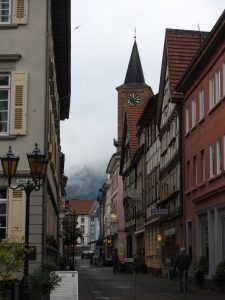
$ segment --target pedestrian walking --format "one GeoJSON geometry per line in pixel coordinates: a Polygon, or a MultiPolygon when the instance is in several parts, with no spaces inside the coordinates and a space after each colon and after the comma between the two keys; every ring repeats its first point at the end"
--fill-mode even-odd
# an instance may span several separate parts
{"type": "Polygon", "coordinates": [[[111,256],[113,268],[113,273],[114,275],[117,271],[118,267],[118,256],[117,249],[113,249],[112,252],[112,256],[111,256]]]}
{"type": "Polygon", "coordinates": [[[181,292],[183,292],[185,287],[186,292],[188,288],[187,284],[188,270],[191,262],[191,258],[186,252],[186,250],[183,246],[180,250],[180,253],[177,258],[175,264],[174,268],[176,269],[177,267],[178,271],[179,287],[181,292]]]}

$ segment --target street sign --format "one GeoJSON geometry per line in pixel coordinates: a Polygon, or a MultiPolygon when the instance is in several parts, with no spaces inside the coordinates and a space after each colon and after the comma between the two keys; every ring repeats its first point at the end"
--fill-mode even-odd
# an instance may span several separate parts
{"type": "Polygon", "coordinates": [[[151,211],[152,215],[167,215],[168,213],[168,209],[152,209],[151,211]]]}
{"type": "Polygon", "coordinates": [[[51,292],[50,296],[50,300],[78,300],[78,272],[76,271],[57,271],[55,272],[61,279],[60,283],[59,281],[59,286],[58,286],[51,292]]]}

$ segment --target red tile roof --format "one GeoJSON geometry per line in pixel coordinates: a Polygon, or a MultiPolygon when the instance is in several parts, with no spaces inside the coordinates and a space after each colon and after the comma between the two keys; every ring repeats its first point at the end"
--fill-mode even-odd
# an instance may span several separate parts
{"type": "Polygon", "coordinates": [[[208,34],[208,32],[186,30],[166,29],[166,33],[165,42],[167,46],[167,57],[169,72],[169,76],[171,92],[172,97],[180,97],[182,94],[176,91],[175,89],[177,85],[184,73],[190,63],[194,57],[198,52],[208,34]]]}
{"type": "Polygon", "coordinates": [[[136,104],[138,105],[134,106],[129,106],[127,110],[127,117],[128,135],[130,139],[130,149],[131,159],[139,147],[137,133],[137,126],[136,128],[137,122],[144,109],[143,105],[136,104]]]}
{"type": "Polygon", "coordinates": [[[93,207],[96,202],[96,200],[81,200],[76,199],[72,200],[68,200],[68,205],[72,211],[75,210],[76,214],[79,215],[89,215],[93,207]]]}

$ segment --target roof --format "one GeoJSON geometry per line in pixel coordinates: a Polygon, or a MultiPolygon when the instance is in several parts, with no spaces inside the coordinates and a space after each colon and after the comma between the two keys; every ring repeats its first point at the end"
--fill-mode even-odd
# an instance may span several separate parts
{"type": "Polygon", "coordinates": [[[145,81],[143,72],[141,62],[137,45],[136,39],[135,38],[134,42],[130,58],[126,75],[125,79],[124,84],[116,88],[118,90],[122,88],[140,88],[147,87],[151,89],[146,83],[145,85],[145,81]]]}
{"type": "Polygon", "coordinates": [[[166,33],[165,42],[167,46],[167,57],[169,73],[169,78],[172,98],[175,97],[180,97],[182,94],[176,91],[176,87],[179,81],[190,63],[199,50],[208,34],[208,32],[196,31],[188,30],[166,29],[166,33]]]}
{"type": "Polygon", "coordinates": [[[203,45],[198,53],[194,58],[191,63],[188,67],[184,75],[181,79],[179,83],[178,82],[177,90],[182,91],[195,80],[195,75],[205,66],[205,62],[210,60],[210,59],[215,52],[216,51],[218,51],[219,47],[223,42],[224,44],[225,28],[225,9],[213,27],[203,45]]]}
{"type": "Polygon", "coordinates": [[[145,83],[145,81],[141,63],[137,46],[136,40],[135,39],[133,46],[131,55],[124,83],[126,84],[133,83],[145,83]]]}
{"type": "Polygon", "coordinates": [[[208,34],[208,32],[188,30],[174,29],[166,29],[164,47],[163,55],[162,60],[160,80],[159,91],[158,104],[159,108],[157,112],[157,123],[159,123],[161,116],[161,109],[164,93],[164,89],[166,69],[168,64],[168,70],[170,87],[171,95],[171,102],[176,102],[183,98],[183,94],[177,91],[176,87],[192,60],[198,52],[200,48],[204,42],[208,34]]]}
{"type": "Polygon", "coordinates": [[[134,154],[139,147],[138,139],[137,134],[137,123],[144,108],[141,106],[136,105],[135,107],[131,106],[128,107],[127,112],[127,129],[129,137],[130,154],[132,159],[134,154]]]}
{"type": "Polygon", "coordinates": [[[141,128],[148,126],[148,125],[152,120],[152,119],[155,115],[157,106],[158,94],[156,94],[149,98],[149,99],[144,110],[143,111],[137,123],[137,126],[141,128]]]}
{"type": "Polygon", "coordinates": [[[125,148],[126,136],[128,136],[129,140],[129,146],[130,158],[132,159],[139,148],[139,145],[137,133],[137,123],[144,108],[144,107],[138,104],[135,106],[128,106],[127,111],[125,114],[125,118],[123,134],[122,149],[121,157],[120,170],[120,174],[122,174],[122,168],[123,162],[125,155],[125,148]]]}
{"type": "Polygon", "coordinates": [[[54,49],[56,68],[56,73],[57,87],[59,95],[60,103],[60,120],[65,120],[63,119],[69,118],[70,100],[71,92],[71,0],[53,0],[51,5],[52,11],[52,30],[54,49]]]}
{"type": "Polygon", "coordinates": [[[73,200],[68,200],[68,205],[72,211],[75,210],[76,215],[89,215],[91,212],[96,202],[96,200],[81,200],[75,199],[73,200]]]}

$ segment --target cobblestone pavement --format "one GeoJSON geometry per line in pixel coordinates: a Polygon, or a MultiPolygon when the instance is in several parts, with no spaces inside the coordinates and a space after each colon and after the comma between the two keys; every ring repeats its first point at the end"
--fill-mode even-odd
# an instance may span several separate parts
{"type": "Polygon", "coordinates": [[[147,274],[137,273],[136,277],[132,274],[117,273],[114,275],[111,267],[94,266],[90,265],[89,260],[85,260],[77,259],[77,264],[79,288],[79,300],[167,300],[171,299],[192,300],[211,300],[216,298],[216,300],[225,300],[225,295],[213,291],[197,289],[193,287],[189,287],[189,292],[185,295],[179,292],[177,281],[173,281],[159,277],[157,277],[147,274]]]}

